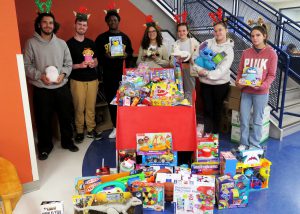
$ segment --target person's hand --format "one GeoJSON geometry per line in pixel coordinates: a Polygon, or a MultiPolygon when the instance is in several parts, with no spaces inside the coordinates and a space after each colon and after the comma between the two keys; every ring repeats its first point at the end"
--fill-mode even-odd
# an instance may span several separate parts
{"type": "Polygon", "coordinates": [[[105,54],[105,57],[110,59],[114,58],[114,56],[113,58],[109,52],[105,54]]]}
{"type": "Polygon", "coordinates": [[[40,78],[42,82],[46,85],[50,85],[51,83],[49,79],[47,77],[45,73],[43,73],[40,78]]]}
{"type": "Polygon", "coordinates": [[[56,84],[60,84],[63,80],[65,77],[66,76],[65,73],[63,73],[59,75],[56,82],[54,83],[56,84]]]}
{"type": "Polygon", "coordinates": [[[198,71],[198,75],[201,77],[206,77],[207,76],[209,71],[205,69],[201,69],[203,70],[198,71]]]}
{"type": "Polygon", "coordinates": [[[87,68],[88,64],[88,62],[84,61],[83,62],[79,64],[79,68],[87,68]]]}
{"type": "Polygon", "coordinates": [[[256,86],[250,85],[248,86],[256,90],[260,89],[260,86],[256,86]]]}
{"type": "Polygon", "coordinates": [[[238,79],[235,83],[236,86],[240,89],[244,88],[245,86],[240,84],[238,79]]]}
{"type": "Polygon", "coordinates": [[[91,68],[95,68],[96,66],[94,65],[96,65],[94,60],[93,60],[89,62],[88,61],[88,66],[91,68]]]}

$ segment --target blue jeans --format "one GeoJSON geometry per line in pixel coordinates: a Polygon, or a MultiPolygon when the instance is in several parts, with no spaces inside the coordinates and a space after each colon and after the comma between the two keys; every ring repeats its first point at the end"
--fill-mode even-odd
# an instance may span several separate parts
{"type": "Polygon", "coordinates": [[[241,99],[240,112],[240,122],[241,138],[240,140],[241,144],[248,146],[252,145],[257,146],[259,146],[262,135],[264,109],[268,102],[269,94],[256,94],[242,93],[241,99]],[[251,131],[249,126],[250,122],[250,116],[252,105],[253,107],[253,125],[251,131]]]}

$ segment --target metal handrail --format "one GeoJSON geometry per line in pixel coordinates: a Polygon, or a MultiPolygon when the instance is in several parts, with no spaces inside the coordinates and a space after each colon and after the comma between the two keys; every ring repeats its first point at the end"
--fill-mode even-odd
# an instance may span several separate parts
{"type": "MultiPolygon", "coordinates": [[[[300,79],[300,75],[298,74],[290,68],[290,56],[276,45],[268,40],[268,43],[272,48],[276,50],[278,54],[282,56],[284,60],[284,68],[279,74],[281,80],[283,73],[284,75],[283,83],[279,82],[279,88],[276,99],[277,101],[275,105],[277,106],[272,105],[272,114],[278,121],[278,127],[282,129],[283,117],[285,115],[290,115],[300,117],[300,115],[293,113],[284,111],[285,97],[287,84],[287,80],[290,75],[300,79]],[[274,111],[279,112],[279,117],[274,112],[274,111]],[[283,88],[281,90],[281,84],[283,84],[283,88]],[[280,95],[281,93],[281,99],[279,103],[280,95]],[[280,102],[280,107],[278,106],[280,102]]],[[[230,12],[224,8],[216,2],[212,0],[194,0],[185,2],[184,7],[189,4],[199,3],[205,7],[209,10],[214,11],[221,7],[225,13],[228,14],[227,18],[229,19],[228,26],[232,28],[234,32],[240,34],[245,39],[251,43],[251,39],[249,35],[251,27],[236,17],[237,11],[235,9],[235,15],[230,12]]],[[[269,17],[264,14],[243,0],[239,0],[261,15],[273,24],[279,31],[275,32],[277,36],[281,36],[282,32],[286,33],[300,41],[300,37],[297,36],[292,32],[285,28],[284,29],[283,23],[279,23],[274,21],[269,17]]],[[[273,11],[277,17],[281,18],[280,20],[281,22],[283,18],[300,28],[300,25],[296,23],[264,2],[260,0],[255,1],[255,0],[252,1],[261,6],[263,6],[259,4],[261,3],[267,7],[263,7],[270,12],[273,11]]],[[[181,13],[182,8],[178,9],[183,0],[177,0],[177,7],[174,2],[174,8],[172,8],[172,13],[175,14],[181,13]]],[[[212,26],[202,26],[190,30],[198,31],[205,30],[209,30],[208,28],[212,26]]],[[[294,26],[290,26],[293,28],[297,30],[294,26]]],[[[232,76],[233,80],[236,77],[232,76]]],[[[158,1],[163,1],[161,0],[155,0],[158,1]]]]}

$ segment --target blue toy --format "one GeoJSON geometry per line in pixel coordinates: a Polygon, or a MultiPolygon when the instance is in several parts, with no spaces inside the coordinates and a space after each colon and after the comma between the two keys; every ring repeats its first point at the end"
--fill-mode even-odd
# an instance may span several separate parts
{"type": "Polygon", "coordinates": [[[205,42],[199,46],[199,55],[195,60],[196,65],[211,71],[211,70],[215,70],[217,65],[218,64],[223,60],[226,55],[225,52],[219,53],[215,53],[210,49],[207,46],[207,42],[205,42]]]}

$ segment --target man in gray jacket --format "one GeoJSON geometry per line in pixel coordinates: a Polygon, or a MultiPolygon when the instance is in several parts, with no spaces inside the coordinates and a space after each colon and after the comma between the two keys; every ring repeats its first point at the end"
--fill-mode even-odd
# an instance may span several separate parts
{"type": "Polygon", "coordinates": [[[58,29],[58,25],[55,21],[55,17],[50,13],[40,13],[35,21],[35,33],[33,37],[27,41],[24,53],[24,61],[27,78],[33,86],[33,99],[36,125],[37,129],[38,141],[37,145],[39,154],[39,159],[43,160],[47,159],[49,154],[53,149],[52,136],[52,132],[51,128],[53,113],[56,111],[59,121],[61,136],[61,145],[63,149],[67,149],[73,152],[77,152],[79,148],[74,145],[73,139],[72,141],[73,133],[71,124],[72,118],[71,112],[72,106],[72,99],[70,91],[67,85],[67,77],[69,76],[72,69],[72,61],[70,53],[65,41],[57,38],[55,34],[58,29]],[[57,68],[58,74],[51,75],[46,68],[50,66],[53,66],[57,68]]]}

